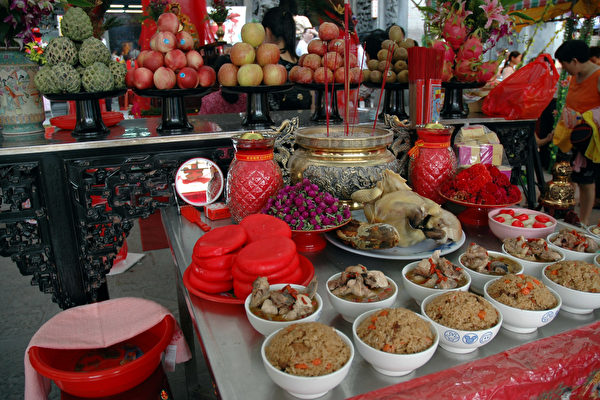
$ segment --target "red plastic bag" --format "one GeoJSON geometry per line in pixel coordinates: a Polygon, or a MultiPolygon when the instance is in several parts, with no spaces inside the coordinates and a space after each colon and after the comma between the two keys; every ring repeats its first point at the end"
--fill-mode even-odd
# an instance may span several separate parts
{"type": "Polygon", "coordinates": [[[512,120],[517,119],[538,119],[543,111],[547,107],[554,95],[559,75],[549,54],[542,54],[533,61],[518,70],[498,84],[484,99],[482,110],[487,116],[502,117],[512,120]]]}

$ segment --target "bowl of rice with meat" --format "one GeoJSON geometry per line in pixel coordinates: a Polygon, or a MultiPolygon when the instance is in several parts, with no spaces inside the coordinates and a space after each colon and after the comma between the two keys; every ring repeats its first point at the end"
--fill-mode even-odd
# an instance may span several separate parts
{"type": "Polygon", "coordinates": [[[436,250],[430,258],[410,263],[405,266],[402,271],[402,280],[404,288],[409,295],[420,305],[425,298],[433,294],[438,294],[444,292],[460,290],[461,291],[468,291],[471,283],[471,276],[462,268],[454,264],[445,258],[440,256],[440,251],[436,250]]]}
{"type": "Polygon", "coordinates": [[[546,238],[550,246],[563,252],[566,260],[579,260],[591,263],[594,261],[595,254],[600,248],[598,239],[594,236],[572,229],[561,229],[559,232],[550,234],[546,238]]]}
{"type": "Polygon", "coordinates": [[[502,252],[513,257],[517,258],[523,267],[523,273],[529,275],[539,278],[542,278],[542,271],[545,266],[566,259],[562,250],[548,244],[547,240],[542,238],[527,238],[521,236],[513,238],[503,239],[502,252]]]}
{"type": "Polygon", "coordinates": [[[377,308],[383,308],[392,306],[397,298],[398,292],[398,287],[392,279],[384,275],[381,271],[373,270],[369,270],[364,266],[360,264],[347,267],[343,272],[337,273],[330,277],[326,283],[326,288],[328,297],[334,309],[348,322],[354,322],[355,318],[367,311],[377,308]]]}
{"type": "Polygon", "coordinates": [[[372,365],[375,370],[385,375],[394,376],[400,376],[408,374],[428,362],[434,354],[439,342],[439,336],[431,323],[422,316],[403,308],[381,308],[363,313],[353,323],[353,335],[355,346],[363,358],[372,365]]]}
{"type": "Polygon", "coordinates": [[[481,246],[475,243],[471,243],[465,252],[458,257],[459,264],[471,277],[471,282],[470,289],[479,294],[483,294],[483,287],[488,281],[509,273],[518,274],[523,272],[523,267],[517,258],[501,253],[487,250],[481,246]]]}
{"type": "Polygon", "coordinates": [[[554,290],[548,287],[535,277],[523,274],[519,275],[509,274],[487,283],[484,288],[484,297],[503,314],[503,327],[511,331],[519,333],[528,333],[535,332],[538,328],[551,322],[557,314],[562,304],[561,296],[554,290]]]}
{"type": "Polygon", "coordinates": [[[456,353],[469,353],[490,342],[497,334],[503,322],[503,316],[499,310],[481,296],[469,292],[456,291],[428,296],[421,304],[421,312],[435,327],[440,337],[440,346],[448,351],[456,353]]]}
{"type": "Polygon", "coordinates": [[[276,384],[294,396],[305,399],[311,399],[323,396],[330,390],[342,382],[348,373],[354,356],[354,350],[351,340],[340,331],[318,322],[295,323],[270,334],[264,341],[261,347],[261,355],[267,374],[276,384]]]}
{"type": "Polygon", "coordinates": [[[581,261],[563,261],[549,265],[544,268],[542,280],[548,287],[553,289],[558,292],[562,299],[562,309],[569,312],[577,314],[587,314],[600,307],[600,268],[596,265],[581,261]]]}

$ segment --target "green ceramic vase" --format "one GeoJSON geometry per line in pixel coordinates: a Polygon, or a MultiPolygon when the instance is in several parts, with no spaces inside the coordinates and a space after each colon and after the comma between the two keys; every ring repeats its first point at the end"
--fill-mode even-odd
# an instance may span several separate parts
{"type": "Polygon", "coordinates": [[[34,77],[39,68],[37,64],[30,61],[25,54],[17,49],[0,49],[0,123],[3,138],[43,135],[44,131],[42,124],[45,119],[45,115],[42,96],[34,85],[34,77]]]}

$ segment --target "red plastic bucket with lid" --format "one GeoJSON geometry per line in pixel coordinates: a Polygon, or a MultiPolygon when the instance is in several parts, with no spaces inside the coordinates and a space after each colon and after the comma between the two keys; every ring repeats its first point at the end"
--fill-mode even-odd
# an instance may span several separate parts
{"type": "Polygon", "coordinates": [[[32,366],[40,374],[54,381],[57,386],[63,391],[76,396],[91,398],[110,396],[124,392],[138,385],[149,377],[155,371],[161,360],[161,355],[171,340],[175,324],[173,317],[168,315],[160,322],[146,331],[134,337],[106,349],[53,349],[34,346],[30,348],[29,355],[32,366]],[[113,351],[122,346],[138,348],[143,354],[137,358],[122,364],[122,359],[116,358],[111,362],[106,357],[95,364],[89,360],[95,356],[95,351],[113,351]],[[82,360],[86,360],[85,366],[81,368],[82,360]]]}

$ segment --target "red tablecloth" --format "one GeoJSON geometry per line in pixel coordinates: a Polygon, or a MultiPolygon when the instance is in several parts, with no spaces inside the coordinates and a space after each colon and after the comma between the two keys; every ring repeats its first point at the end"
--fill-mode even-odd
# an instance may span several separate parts
{"type": "Polygon", "coordinates": [[[353,397],[354,400],[392,399],[396,400],[435,399],[504,399],[508,400],[521,399],[560,399],[563,394],[570,393],[570,399],[600,399],[600,321],[590,325],[536,341],[478,360],[422,377],[353,397]]]}

